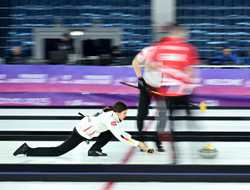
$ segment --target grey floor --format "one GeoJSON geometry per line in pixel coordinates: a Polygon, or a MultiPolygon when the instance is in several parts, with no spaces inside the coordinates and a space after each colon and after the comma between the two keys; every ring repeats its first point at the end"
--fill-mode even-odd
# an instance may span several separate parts
{"type": "MultiPolygon", "coordinates": [[[[14,163],[49,164],[47,163],[56,164],[89,164],[93,163],[108,164],[112,163],[137,164],[168,164],[171,162],[170,157],[171,150],[167,142],[164,143],[165,153],[146,154],[135,149],[129,160],[125,163],[123,160],[131,149],[128,145],[117,142],[112,142],[106,145],[103,151],[107,152],[109,156],[100,158],[91,158],[87,156],[87,151],[91,144],[82,143],[76,148],[70,152],[60,157],[26,157],[22,155],[15,157],[11,153],[24,142],[18,141],[0,141],[0,163],[14,163]]],[[[181,142],[177,144],[179,152],[180,164],[240,164],[238,165],[250,164],[250,142],[181,142]],[[199,154],[199,149],[207,143],[212,144],[218,151],[218,156],[213,159],[204,159],[199,154]]],[[[136,188],[151,189],[170,188],[179,190],[186,188],[194,190],[199,189],[205,190],[210,189],[231,190],[235,189],[240,190],[250,189],[250,184],[246,183],[156,183],[115,183],[108,189],[121,190],[136,187],[136,188]]],[[[32,130],[43,131],[64,131],[71,130],[77,121],[65,121],[49,120],[45,121],[29,120],[1,120],[0,127],[1,130],[12,130],[27,131],[32,130]]],[[[76,190],[81,189],[104,190],[106,183],[93,183],[39,182],[0,182],[0,190],[19,188],[27,190],[34,189],[55,189],[55,188],[76,190]]],[[[183,122],[177,122],[177,130],[184,131],[188,130],[203,131],[250,131],[249,121],[228,121],[224,122],[208,121],[198,121],[193,123],[183,122]]],[[[51,109],[47,110],[41,109],[42,110],[17,109],[13,110],[9,109],[0,109],[0,115],[77,115],[78,111],[85,113],[91,114],[96,112],[96,110],[51,109]]],[[[195,115],[210,116],[246,116],[250,115],[250,110],[208,110],[205,112],[195,111],[195,115]]],[[[44,142],[32,141],[27,143],[32,147],[43,146],[55,146],[62,142],[56,141],[44,142]]],[[[123,126],[125,130],[132,131],[136,130],[134,121],[124,121],[123,126]]],[[[148,130],[155,130],[155,122],[146,122],[148,130]]],[[[128,115],[135,115],[136,110],[130,110],[128,115]]],[[[154,115],[156,110],[151,110],[150,115],[154,115]]],[[[148,142],[149,146],[154,147],[152,143],[148,142]]]]}

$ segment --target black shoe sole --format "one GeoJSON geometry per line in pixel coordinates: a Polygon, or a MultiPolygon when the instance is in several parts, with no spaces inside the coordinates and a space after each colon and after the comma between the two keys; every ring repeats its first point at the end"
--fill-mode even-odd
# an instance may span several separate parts
{"type": "Polygon", "coordinates": [[[19,147],[13,154],[15,156],[19,155],[20,154],[25,154],[29,148],[27,144],[25,143],[19,147]]]}
{"type": "Polygon", "coordinates": [[[97,151],[90,151],[92,152],[88,152],[88,156],[92,156],[96,157],[103,156],[101,157],[106,156],[108,155],[105,153],[104,153],[97,151]]]}

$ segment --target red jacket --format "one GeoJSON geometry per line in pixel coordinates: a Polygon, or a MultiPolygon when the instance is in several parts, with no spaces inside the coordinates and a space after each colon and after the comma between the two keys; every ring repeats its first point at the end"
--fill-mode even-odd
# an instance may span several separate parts
{"type": "Polygon", "coordinates": [[[186,42],[180,38],[166,37],[164,38],[163,38],[157,43],[153,46],[156,48],[154,55],[153,54],[152,59],[155,61],[159,61],[163,62],[164,66],[181,70],[183,70],[187,67],[198,63],[198,56],[197,51],[195,47],[189,43],[186,42]]]}
{"type": "Polygon", "coordinates": [[[157,63],[160,65],[158,69],[161,74],[160,88],[157,88],[157,91],[166,95],[171,96],[175,96],[187,94],[191,93],[186,90],[192,82],[193,78],[186,72],[191,66],[197,64],[199,60],[196,48],[182,39],[181,38],[167,37],[162,39],[158,42],[154,44],[154,45],[144,49],[139,55],[140,59],[146,62],[157,63]]]}

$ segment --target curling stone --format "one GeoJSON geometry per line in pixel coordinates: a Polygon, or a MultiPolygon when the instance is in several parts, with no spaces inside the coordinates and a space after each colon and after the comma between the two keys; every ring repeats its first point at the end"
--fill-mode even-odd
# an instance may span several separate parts
{"type": "Polygon", "coordinates": [[[215,158],[218,154],[218,150],[211,144],[207,144],[203,146],[204,147],[199,150],[199,154],[202,158],[209,159],[215,158]]]}

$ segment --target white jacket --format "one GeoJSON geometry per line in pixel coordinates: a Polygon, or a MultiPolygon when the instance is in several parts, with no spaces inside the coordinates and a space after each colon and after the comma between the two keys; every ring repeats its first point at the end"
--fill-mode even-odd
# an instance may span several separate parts
{"type": "Polygon", "coordinates": [[[139,141],[132,139],[130,134],[127,133],[121,129],[119,125],[120,121],[117,114],[116,113],[112,111],[107,111],[109,112],[102,112],[97,116],[86,116],[77,124],[76,129],[80,135],[87,139],[91,139],[100,135],[100,133],[110,130],[113,135],[120,141],[128,144],[134,146],[138,146],[139,142],[139,141]]]}

